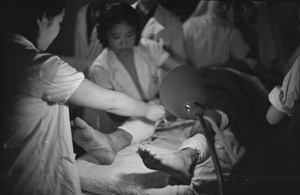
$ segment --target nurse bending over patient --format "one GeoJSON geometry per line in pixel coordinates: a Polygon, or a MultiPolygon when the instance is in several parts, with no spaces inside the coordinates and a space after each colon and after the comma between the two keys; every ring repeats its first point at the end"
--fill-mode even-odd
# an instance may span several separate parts
{"type": "MultiPolygon", "coordinates": [[[[73,151],[71,129],[69,114],[68,102],[81,106],[93,108],[124,116],[142,117],[150,121],[157,121],[164,113],[164,108],[160,105],[144,103],[119,92],[103,88],[85,79],[83,73],[77,71],[57,56],[44,52],[57,36],[65,13],[65,0],[16,0],[5,3],[6,19],[4,26],[5,33],[4,68],[5,72],[3,85],[4,89],[4,99],[1,106],[4,110],[3,118],[4,124],[1,149],[3,166],[1,172],[5,180],[5,187],[1,191],[7,194],[40,194],[55,194],[68,195],[81,194],[80,182],[75,161],[75,155],[73,151]]],[[[83,129],[74,130],[74,138],[98,159],[104,162],[110,161],[110,156],[105,154],[117,152],[123,146],[124,141],[117,135],[106,136],[97,131],[97,133],[83,129]],[[102,158],[97,158],[99,153],[102,158]],[[115,144],[112,148],[109,144],[115,144]]],[[[75,125],[80,126],[81,121],[78,117],[74,122],[75,125]]]]}

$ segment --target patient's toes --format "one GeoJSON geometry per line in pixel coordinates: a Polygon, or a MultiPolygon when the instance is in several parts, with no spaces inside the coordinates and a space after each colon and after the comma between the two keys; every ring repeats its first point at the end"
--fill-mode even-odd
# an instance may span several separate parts
{"type": "Polygon", "coordinates": [[[146,148],[142,145],[138,147],[138,153],[140,157],[144,159],[146,154],[145,155],[144,149],[146,148]]]}
{"type": "Polygon", "coordinates": [[[88,126],[86,122],[80,118],[78,117],[77,116],[74,120],[74,123],[77,127],[82,128],[87,128],[88,126]]]}
{"type": "Polygon", "coordinates": [[[93,139],[94,129],[90,126],[84,121],[81,119],[77,117],[78,118],[74,118],[76,119],[72,121],[72,136],[75,142],[78,144],[77,142],[85,142],[89,141],[93,139]]]}
{"type": "Polygon", "coordinates": [[[148,159],[153,161],[154,159],[155,161],[156,154],[154,153],[149,149],[148,148],[147,153],[148,159]]]}
{"type": "Polygon", "coordinates": [[[138,152],[139,154],[142,159],[145,160],[150,161],[148,160],[153,160],[154,156],[155,156],[157,155],[153,153],[150,148],[146,147],[142,145],[140,147],[139,145],[138,152]]]}
{"type": "Polygon", "coordinates": [[[144,149],[144,152],[148,155],[152,154],[151,153],[151,149],[147,147],[144,149]]]}

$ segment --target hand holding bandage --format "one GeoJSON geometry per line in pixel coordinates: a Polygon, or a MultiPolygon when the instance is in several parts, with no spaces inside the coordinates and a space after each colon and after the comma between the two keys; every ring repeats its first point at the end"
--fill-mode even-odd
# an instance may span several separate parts
{"type": "Polygon", "coordinates": [[[162,105],[153,103],[154,102],[151,102],[147,103],[147,104],[145,116],[145,118],[152,121],[156,121],[163,117],[165,113],[165,109],[162,105]]]}

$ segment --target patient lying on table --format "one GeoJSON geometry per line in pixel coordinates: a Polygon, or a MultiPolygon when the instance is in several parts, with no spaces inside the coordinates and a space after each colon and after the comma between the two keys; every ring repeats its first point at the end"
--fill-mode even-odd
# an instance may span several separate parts
{"type": "MultiPolygon", "coordinates": [[[[208,180],[215,181],[217,176],[214,173],[214,168],[205,137],[202,133],[203,130],[198,122],[195,122],[191,131],[190,132],[190,138],[184,141],[178,151],[172,154],[167,154],[159,155],[155,154],[148,148],[142,145],[138,148],[138,152],[146,167],[150,169],[163,171],[168,173],[172,176],[174,181],[180,181],[181,184],[187,184],[191,183],[195,188],[208,180]],[[204,179],[203,175],[207,176],[204,179]]],[[[222,168],[223,174],[230,174],[233,167],[237,162],[245,153],[245,148],[241,146],[235,138],[232,131],[226,114],[221,111],[213,109],[206,109],[204,117],[209,131],[214,131],[216,130],[222,132],[226,141],[225,145],[223,140],[216,136],[215,139],[215,146],[220,162],[222,168]],[[225,149],[231,148],[229,152],[225,149]]],[[[72,122],[73,132],[73,137],[80,145],[85,147],[89,153],[97,159],[102,158],[103,163],[112,154],[117,153],[120,149],[120,142],[109,138],[108,134],[104,134],[95,130],[78,117],[72,122]]]]}
{"type": "MultiPolygon", "coordinates": [[[[205,109],[204,118],[208,131],[215,133],[214,138],[214,143],[221,169],[223,175],[230,175],[234,167],[242,158],[246,151],[251,152],[256,139],[259,146],[258,136],[263,140],[264,129],[269,129],[263,116],[268,104],[264,96],[254,91],[248,85],[248,81],[242,84],[243,80],[238,76],[236,76],[230,71],[224,68],[207,70],[203,75],[203,82],[206,89],[206,94],[211,98],[207,98],[209,106],[205,109]],[[248,88],[248,97],[244,96],[245,92],[235,87],[239,87],[245,84],[248,88]],[[247,104],[253,101],[256,101],[256,106],[262,109],[253,109],[247,104]],[[251,117],[245,117],[241,115],[249,115],[256,117],[250,128],[247,123],[252,121],[251,117]],[[249,142],[246,144],[238,133],[246,134],[246,138],[249,142]],[[228,98],[227,94],[234,95],[232,98],[228,98]],[[242,116],[240,121],[235,118],[242,116]],[[216,86],[222,90],[217,90],[216,86]],[[239,104],[237,100],[241,100],[239,104]],[[245,99],[248,102],[245,104],[245,99]],[[243,112],[247,110],[246,114],[243,112]]],[[[207,142],[200,125],[198,121],[196,121],[192,130],[191,137],[184,141],[178,151],[168,154],[157,154],[147,147],[140,145],[138,152],[145,166],[150,169],[162,171],[171,175],[175,181],[186,184],[191,184],[196,192],[201,193],[216,190],[215,183],[216,179],[215,168],[209,151],[207,142]]]]}
{"type": "MultiPolygon", "coordinates": [[[[129,183],[136,189],[146,191],[153,191],[176,190],[183,186],[201,193],[216,190],[216,176],[213,161],[208,149],[208,145],[198,122],[194,122],[194,126],[190,132],[188,140],[178,143],[175,148],[166,153],[163,148],[159,153],[156,149],[165,145],[159,144],[152,147],[138,146],[139,142],[124,153],[110,166],[103,166],[96,164],[86,158],[79,160],[80,173],[83,179],[83,189],[102,194],[117,188],[123,191],[122,183],[129,183]],[[166,173],[171,176],[171,180],[168,180],[169,186],[164,188],[153,187],[149,186],[154,177],[145,170],[138,166],[140,163],[149,169],[156,170],[166,173]],[[107,186],[108,182],[103,182],[105,177],[110,183],[113,187],[104,189],[102,186],[107,186]],[[143,161],[133,161],[137,164],[131,165],[124,165],[128,162],[132,163],[134,158],[143,161]],[[142,184],[141,180],[148,181],[142,184]],[[138,154],[135,152],[138,148],[138,154]],[[127,180],[123,179],[125,175],[127,180]]],[[[266,126],[265,114],[269,106],[267,96],[262,94],[258,87],[253,85],[247,77],[243,76],[242,72],[237,73],[227,68],[213,68],[204,71],[202,77],[207,99],[204,119],[210,131],[215,132],[214,139],[216,151],[221,167],[223,175],[227,175],[232,174],[233,169],[243,160],[246,155],[256,150],[260,150],[269,126],[266,126]],[[223,134],[223,138],[221,138],[219,133],[223,134]]],[[[96,153],[91,155],[106,159],[107,153],[114,152],[118,152],[114,145],[110,143],[111,139],[103,137],[107,135],[99,132],[89,133],[91,128],[77,118],[74,125],[73,137],[77,133],[84,133],[88,141],[90,136],[97,140],[96,153]]],[[[159,177],[156,181],[165,184],[159,177]]],[[[88,144],[92,149],[92,144],[88,144]]]]}
{"type": "MultiPolygon", "coordinates": [[[[171,154],[165,154],[159,155],[154,153],[148,148],[141,145],[138,150],[138,152],[144,163],[147,168],[161,171],[169,173],[175,181],[180,181],[180,183],[192,184],[196,191],[197,186],[202,186],[201,183],[207,182],[207,180],[215,181],[216,177],[214,172],[214,168],[206,139],[201,128],[200,123],[196,121],[191,132],[191,137],[184,141],[178,151],[171,154]],[[207,163],[212,165],[207,166],[207,163]],[[204,179],[203,175],[207,176],[204,179]]],[[[215,146],[223,174],[229,175],[233,167],[241,158],[245,153],[245,148],[241,146],[235,138],[229,123],[227,115],[223,112],[215,109],[206,109],[204,116],[205,121],[209,131],[218,131],[222,133],[225,139],[223,140],[219,137],[215,137],[215,146]]],[[[214,185],[210,187],[214,188],[214,185]]]]}

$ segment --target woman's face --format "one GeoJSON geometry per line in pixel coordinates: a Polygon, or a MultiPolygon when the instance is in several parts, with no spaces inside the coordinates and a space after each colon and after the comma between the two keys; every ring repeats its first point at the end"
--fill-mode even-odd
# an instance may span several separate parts
{"type": "Polygon", "coordinates": [[[135,27],[123,22],[124,23],[118,24],[117,24],[107,32],[108,44],[109,48],[115,52],[117,54],[119,54],[130,51],[135,46],[136,36],[136,29],[135,27]]]}
{"type": "Polygon", "coordinates": [[[42,17],[44,18],[40,21],[39,19],[37,22],[39,26],[40,32],[39,36],[37,40],[37,48],[42,51],[45,51],[54,40],[57,36],[60,30],[60,25],[62,22],[64,17],[65,11],[64,9],[63,12],[60,14],[56,16],[51,20],[50,20],[45,17],[42,17]]]}

